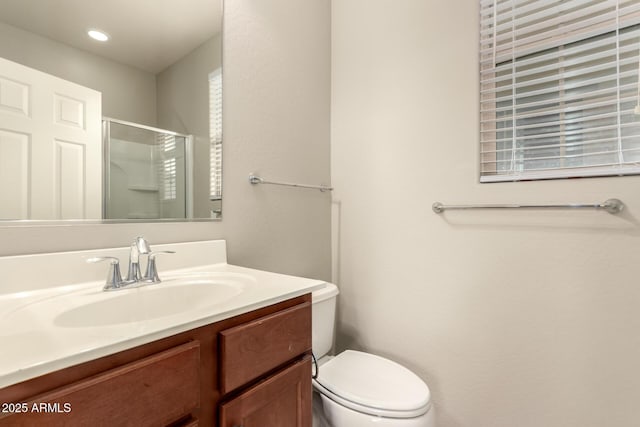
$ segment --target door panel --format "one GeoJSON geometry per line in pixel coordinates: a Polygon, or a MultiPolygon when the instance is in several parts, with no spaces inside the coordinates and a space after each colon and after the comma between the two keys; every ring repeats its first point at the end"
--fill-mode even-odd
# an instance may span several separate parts
{"type": "Polygon", "coordinates": [[[23,82],[11,80],[5,77],[0,77],[0,110],[23,116],[29,116],[29,86],[23,82]]]}
{"type": "Polygon", "coordinates": [[[66,141],[56,140],[55,161],[54,171],[55,177],[55,193],[56,217],[59,219],[74,219],[87,217],[84,211],[85,205],[85,190],[84,186],[85,162],[86,154],[85,145],[66,141]]]}
{"type": "Polygon", "coordinates": [[[14,148],[12,156],[0,159],[1,164],[10,163],[14,157],[20,160],[21,166],[13,166],[0,173],[11,183],[18,181],[20,189],[1,189],[0,219],[37,219],[42,220],[65,219],[100,219],[102,212],[101,94],[96,91],[16,63],[0,58],[0,132],[5,152],[10,139],[7,135],[26,135],[29,147],[26,152],[27,167],[23,167],[24,151],[17,153],[14,148]],[[24,179],[25,170],[29,179],[24,179]]]}
{"type": "Polygon", "coordinates": [[[29,163],[30,141],[29,135],[2,130],[0,130],[0,199],[2,207],[1,210],[2,214],[0,219],[20,219],[29,217],[29,196],[30,180],[29,163]]]}

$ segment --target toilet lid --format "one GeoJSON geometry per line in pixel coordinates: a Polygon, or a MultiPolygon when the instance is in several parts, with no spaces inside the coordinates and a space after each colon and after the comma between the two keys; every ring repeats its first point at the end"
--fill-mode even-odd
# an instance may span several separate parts
{"type": "Polygon", "coordinates": [[[316,380],[319,384],[330,392],[341,398],[362,406],[386,411],[413,412],[418,410],[425,413],[430,401],[430,391],[426,384],[415,374],[401,365],[379,356],[351,350],[347,350],[321,366],[316,380]]]}

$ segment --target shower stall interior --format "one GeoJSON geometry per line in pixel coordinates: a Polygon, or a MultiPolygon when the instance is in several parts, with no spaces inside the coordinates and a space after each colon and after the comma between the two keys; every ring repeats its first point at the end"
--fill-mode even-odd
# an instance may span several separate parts
{"type": "Polygon", "coordinates": [[[182,219],[193,218],[192,211],[191,153],[193,141],[192,136],[118,120],[106,118],[103,121],[104,172],[104,183],[103,219],[138,219],[143,220],[182,219]]]}

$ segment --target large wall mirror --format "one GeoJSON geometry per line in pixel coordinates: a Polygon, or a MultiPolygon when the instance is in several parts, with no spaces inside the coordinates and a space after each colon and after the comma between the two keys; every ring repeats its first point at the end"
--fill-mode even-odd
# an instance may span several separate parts
{"type": "Polygon", "coordinates": [[[221,171],[222,163],[222,0],[111,0],[103,2],[82,0],[2,0],[0,4],[0,220],[1,224],[22,224],[34,221],[182,221],[221,219],[222,199],[221,171]]]}

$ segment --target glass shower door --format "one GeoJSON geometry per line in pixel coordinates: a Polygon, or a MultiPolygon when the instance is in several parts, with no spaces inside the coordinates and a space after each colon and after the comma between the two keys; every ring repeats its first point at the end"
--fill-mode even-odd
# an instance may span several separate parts
{"type": "Polygon", "coordinates": [[[107,119],[104,122],[105,150],[105,188],[104,219],[185,219],[189,217],[189,205],[186,152],[188,136],[136,124],[107,119]]]}

